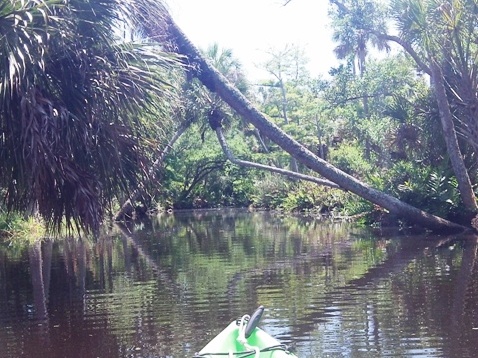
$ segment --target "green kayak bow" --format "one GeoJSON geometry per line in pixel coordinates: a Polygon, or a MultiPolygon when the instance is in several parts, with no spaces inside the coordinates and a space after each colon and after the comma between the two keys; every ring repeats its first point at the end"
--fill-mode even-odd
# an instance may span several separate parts
{"type": "Polygon", "coordinates": [[[220,357],[229,358],[298,358],[288,351],[287,347],[261,329],[257,327],[265,308],[261,305],[252,316],[246,315],[240,319],[232,322],[203,348],[200,352],[196,353],[195,358],[216,358],[220,357]]]}

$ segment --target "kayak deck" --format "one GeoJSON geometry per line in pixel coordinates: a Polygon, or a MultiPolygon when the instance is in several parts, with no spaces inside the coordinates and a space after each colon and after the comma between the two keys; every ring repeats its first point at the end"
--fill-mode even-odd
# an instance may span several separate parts
{"type": "Polygon", "coordinates": [[[221,357],[226,357],[243,358],[247,357],[254,358],[292,358],[297,356],[287,351],[287,347],[258,327],[255,328],[247,339],[247,343],[241,342],[240,335],[240,326],[237,321],[233,321],[221,332],[213,339],[200,351],[193,357],[204,357],[208,358],[221,357]]]}

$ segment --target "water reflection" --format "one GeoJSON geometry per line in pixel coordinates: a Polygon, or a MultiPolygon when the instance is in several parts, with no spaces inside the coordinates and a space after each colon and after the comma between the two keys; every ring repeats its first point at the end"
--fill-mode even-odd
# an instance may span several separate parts
{"type": "Polygon", "coordinates": [[[263,329],[290,345],[299,357],[381,357],[385,356],[474,357],[478,329],[478,314],[476,308],[478,286],[476,261],[478,244],[475,236],[463,240],[412,235],[402,236],[395,232],[385,233],[338,223],[322,223],[309,218],[282,217],[269,214],[231,211],[204,211],[163,216],[145,226],[119,226],[96,242],[71,239],[59,242],[43,241],[23,250],[6,246],[0,247],[0,357],[190,357],[235,317],[251,312],[261,303],[267,308],[262,324],[263,329]]]}

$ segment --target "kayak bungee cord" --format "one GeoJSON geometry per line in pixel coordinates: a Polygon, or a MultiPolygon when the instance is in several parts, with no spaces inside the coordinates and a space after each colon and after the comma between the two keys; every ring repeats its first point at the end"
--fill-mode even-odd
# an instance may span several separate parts
{"type": "MultiPolygon", "coordinates": [[[[215,353],[197,353],[192,357],[194,358],[209,357],[226,357],[241,358],[245,358],[250,357],[256,354],[257,353],[254,350],[250,351],[233,352],[215,353]]],[[[264,348],[260,350],[260,353],[271,352],[269,351],[279,350],[285,352],[289,352],[286,345],[281,344],[281,345],[272,346],[264,348]]]]}

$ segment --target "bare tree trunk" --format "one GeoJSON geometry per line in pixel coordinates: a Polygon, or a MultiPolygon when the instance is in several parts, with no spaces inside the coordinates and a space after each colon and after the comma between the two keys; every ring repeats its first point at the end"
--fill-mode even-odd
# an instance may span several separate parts
{"type": "Polygon", "coordinates": [[[261,164],[242,160],[235,158],[232,152],[229,148],[221,128],[217,127],[215,130],[220,144],[227,158],[233,163],[238,165],[243,166],[264,170],[284,175],[290,178],[304,180],[313,182],[317,184],[334,188],[341,189],[338,185],[330,181],[314,177],[296,172],[284,169],[261,164]]]}
{"type": "MultiPolygon", "coordinates": [[[[279,79],[279,84],[281,92],[282,100],[282,111],[285,124],[289,124],[289,119],[287,113],[288,102],[287,101],[287,95],[284,83],[280,75],[276,77],[279,79]]],[[[290,169],[295,172],[299,172],[298,164],[296,159],[292,156],[290,159],[290,169]]]]}
{"type": "Polygon", "coordinates": [[[288,124],[289,122],[288,116],[287,113],[287,107],[288,107],[286,91],[282,78],[278,77],[277,77],[279,81],[279,84],[281,92],[281,96],[282,100],[281,102],[281,106],[283,117],[285,124],[288,124]]]}
{"type": "Polygon", "coordinates": [[[204,57],[183,33],[171,18],[168,18],[169,31],[177,46],[177,51],[188,59],[193,65],[196,77],[211,91],[215,92],[238,113],[263,132],[273,141],[299,161],[326,178],[334,182],[343,188],[352,192],[365,199],[370,201],[411,222],[436,230],[443,230],[447,229],[460,230],[467,228],[439,217],[427,213],[373,188],[338,169],[320,158],[289,136],[277,126],[268,120],[261,112],[256,109],[248,99],[228,82],[204,57]]]}
{"type": "MultiPolygon", "coordinates": [[[[360,78],[363,79],[365,75],[366,71],[366,53],[365,49],[360,49],[356,55],[357,61],[357,67],[359,74],[360,78]]],[[[366,88],[364,87],[360,90],[363,92],[362,98],[363,112],[363,119],[367,120],[370,118],[369,107],[369,99],[366,92],[366,88]]],[[[364,155],[366,160],[370,160],[371,156],[371,142],[368,133],[365,133],[363,138],[365,147],[365,151],[364,155]]]]}
{"type": "Polygon", "coordinates": [[[433,88],[434,88],[439,110],[442,127],[449,157],[456,177],[458,182],[458,186],[462,201],[467,209],[475,213],[478,208],[470,179],[459,146],[456,132],[445,89],[443,74],[440,67],[436,62],[432,60],[431,69],[432,76],[431,76],[433,88]]]}

